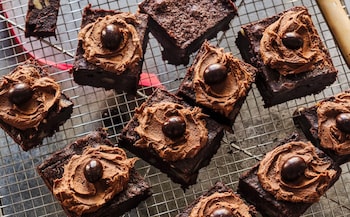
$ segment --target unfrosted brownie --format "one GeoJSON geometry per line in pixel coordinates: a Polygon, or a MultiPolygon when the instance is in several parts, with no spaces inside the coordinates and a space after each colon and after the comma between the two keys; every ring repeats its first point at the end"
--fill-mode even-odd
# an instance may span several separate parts
{"type": "Polygon", "coordinates": [[[218,181],[215,185],[206,192],[197,198],[186,208],[180,213],[175,217],[202,217],[206,216],[215,217],[232,217],[236,216],[245,217],[251,217],[256,216],[256,212],[254,207],[252,205],[248,205],[241,199],[239,195],[234,193],[232,189],[231,189],[223,183],[218,181]]]}
{"type": "Polygon", "coordinates": [[[323,194],[337,181],[341,173],[341,168],[328,156],[322,151],[311,144],[311,142],[300,140],[299,134],[293,134],[291,137],[282,142],[274,149],[266,154],[263,159],[249,170],[242,174],[239,180],[238,193],[248,202],[254,205],[259,212],[264,216],[269,217],[277,217],[281,216],[290,217],[299,217],[314,203],[318,201],[323,194]]]}
{"type": "Polygon", "coordinates": [[[144,0],[139,6],[141,12],[149,14],[150,16],[150,29],[153,36],[159,41],[163,48],[162,54],[164,59],[167,60],[171,64],[179,65],[182,64],[187,65],[189,61],[189,55],[199,49],[204,40],[214,38],[219,31],[224,31],[229,28],[229,23],[237,13],[237,9],[234,3],[229,0],[220,0],[216,1],[208,0],[204,0],[200,1],[196,0],[144,0]]]}
{"type": "Polygon", "coordinates": [[[220,145],[221,139],[223,136],[223,126],[204,114],[199,107],[193,107],[184,102],[182,99],[164,90],[158,89],[139,107],[135,109],[135,113],[133,117],[124,128],[119,137],[119,144],[141,158],[158,168],[165,173],[175,182],[180,184],[185,188],[195,183],[197,178],[199,169],[209,164],[211,158],[216,152],[220,145]]]}
{"type": "Polygon", "coordinates": [[[95,87],[101,87],[107,89],[113,89],[119,92],[124,92],[135,94],[137,89],[143,63],[144,55],[148,41],[148,15],[140,13],[134,14],[126,12],[121,12],[112,10],[96,9],[91,8],[90,4],[84,9],[80,32],[78,38],[79,40],[74,63],[72,70],[75,83],[82,85],[87,85],[95,87]]]}
{"type": "Polygon", "coordinates": [[[224,52],[223,48],[216,47],[210,44],[206,40],[203,44],[190,68],[189,68],[183,81],[179,88],[177,95],[181,96],[191,104],[203,107],[213,118],[222,123],[231,126],[240,110],[243,103],[244,102],[254,80],[255,82],[256,68],[236,58],[229,52],[224,52]]]}
{"type": "Polygon", "coordinates": [[[73,110],[73,104],[68,97],[63,94],[58,83],[48,76],[48,72],[33,59],[29,59],[15,68],[14,70],[0,79],[0,127],[17,143],[26,151],[38,145],[42,144],[44,138],[52,136],[67,119],[69,119],[73,110]]]}
{"type": "Polygon", "coordinates": [[[341,164],[348,162],[350,158],[350,91],[345,91],[321,101],[310,107],[301,107],[296,110],[293,115],[293,120],[296,126],[301,129],[307,138],[320,148],[333,159],[336,163],[341,164]]]}
{"type": "Polygon", "coordinates": [[[59,11],[60,5],[60,0],[28,0],[28,6],[26,18],[25,23],[25,37],[35,36],[40,38],[52,36],[56,36],[57,19],[59,11]]]}
{"type": "Polygon", "coordinates": [[[97,131],[92,132],[53,154],[37,167],[38,172],[50,190],[55,194],[62,206],[68,216],[81,216],[85,217],[100,216],[121,216],[126,212],[134,208],[142,201],[151,195],[150,186],[136,171],[133,167],[135,158],[127,158],[123,150],[114,146],[108,138],[105,129],[98,129],[97,131]],[[114,176],[110,177],[108,176],[119,170],[119,166],[123,168],[126,166],[131,168],[127,169],[122,169],[123,177],[114,176]],[[74,175],[70,183],[70,187],[65,188],[66,180],[72,174],[74,175]],[[102,173],[99,173],[98,166],[94,166],[93,159],[98,161],[95,165],[101,163],[102,173]],[[119,182],[127,181],[120,190],[119,182]],[[110,192],[118,188],[119,192],[114,195],[110,192]],[[72,171],[68,171],[68,168],[76,168],[72,171]],[[85,168],[89,164],[90,170],[85,168]],[[104,203],[99,202],[105,199],[104,203]],[[78,165],[74,166],[73,162],[78,165]],[[109,186],[112,184],[116,186],[109,186]]]}
{"type": "Polygon", "coordinates": [[[333,64],[328,51],[322,42],[313,23],[310,15],[305,7],[297,6],[268,18],[242,26],[237,38],[236,43],[244,60],[259,69],[256,80],[256,83],[266,107],[268,107],[308,95],[317,93],[321,91],[336,80],[337,75],[337,71],[333,64]]]}

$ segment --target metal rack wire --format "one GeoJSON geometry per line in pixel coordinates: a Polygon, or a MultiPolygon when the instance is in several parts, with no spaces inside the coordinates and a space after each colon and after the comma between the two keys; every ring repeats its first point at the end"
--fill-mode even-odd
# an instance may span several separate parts
{"type": "MultiPolygon", "coordinates": [[[[138,0],[113,1],[109,0],[74,0],[62,1],[58,19],[57,38],[52,37],[47,39],[23,38],[24,19],[27,8],[27,0],[0,0],[0,75],[7,74],[22,61],[30,56],[34,56],[46,63],[51,74],[60,84],[65,94],[71,97],[75,104],[73,115],[54,136],[45,140],[43,145],[26,152],[22,151],[4,132],[0,130],[0,216],[64,216],[62,209],[36,172],[35,167],[50,154],[98,127],[104,126],[109,128],[111,139],[117,142],[117,136],[120,130],[132,116],[134,108],[140,105],[151,91],[152,87],[143,87],[138,90],[138,95],[134,97],[97,88],[76,85],[66,65],[72,63],[77,43],[77,36],[80,25],[82,9],[89,3],[99,8],[136,12],[138,0]]],[[[276,140],[282,139],[296,130],[291,119],[292,114],[298,106],[313,106],[315,102],[340,92],[349,88],[350,80],[349,71],[315,2],[311,0],[244,0],[235,2],[239,7],[239,16],[233,19],[227,32],[218,34],[211,42],[240,57],[234,42],[241,25],[270,16],[296,5],[305,5],[309,10],[323,41],[329,49],[334,63],[339,72],[337,81],[319,94],[296,99],[267,109],[263,107],[261,97],[254,84],[233,127],[234,133],[226,133],[218,152],[206,168],[201,169],[197,184],[192,186],[185,192],[158,170],[141,160],[137,164],[137,168],[152,185],[153,196],[143,202],[135,209],[124,216],[159,216],[166,217],[174,216],[198,196],[219,180],[236,190],[239,175],[257,162],[265,153],[273,148],[276,140]]],[[[350,177],[349,164],[344,164],[341,178],[325,195],[306,212],[304,216],[350,216],[350,177]]],[[[186,67],[170,65],[163,61],[161,55],[161,47],[151,34],[146,53],[143,71],[156,74],[164,87],[173,92],[177,89],[186,71],[186,67]]]]}

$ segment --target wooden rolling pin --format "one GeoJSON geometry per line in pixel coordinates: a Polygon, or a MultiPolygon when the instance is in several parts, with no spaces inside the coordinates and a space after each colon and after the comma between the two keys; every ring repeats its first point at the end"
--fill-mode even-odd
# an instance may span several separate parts
{"type": "Polygon", "coordinates": [[[317,0],[318,5],[322,13],[325,18],[330,29],[334,37],[349,68],[350,68],[350,19],[347,14],[340,1],[341,0],[317,0]]]}

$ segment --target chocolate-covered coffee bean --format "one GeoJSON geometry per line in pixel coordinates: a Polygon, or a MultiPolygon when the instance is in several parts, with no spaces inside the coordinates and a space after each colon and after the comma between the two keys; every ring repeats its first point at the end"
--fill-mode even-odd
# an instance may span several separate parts
{"type": "Polygon", "coordinates": [[[336,116],[336,127],[340,130],[345,133],[350,133],[350,113],[341,113],[336,116]]]}
{"type": "Polygon", "coordinates": [[[101,162],[97,159],[92,159],[88,161],[84,167],[84,175],[87,181],[94,183],[101,179],[101,178],[103,174],[103,167],[101,162]]]}
{"type": "Polygon", "coordinates": [[[21,105],[25,103],[30,100],[33,94],[33,90],[32,89],[28,84],[24,83],[19,83],[15,85],[9,90],[9,101],[15,104],[16,105],[21,105]]]}
{"type": "Polygon", "coordinates": [[[173,139],[181,137],[185,133],[186,129],[186,123],[183,119],[182,117],[178,116],[170,116],[167,121],[163,123],[162,130],[165,136],[166,136],[173,139]]]}
{"type": "Polygon", "coordinates": [[[281,174],[283,180],[289,182],[295,181],[296,180],[300,178],[304,173],[307,167],[307,165],[303,158],[302,158],[298,156],[295,156],[290,158],[285,161],[282,167],[281,174]]]}
{"type": "Polygon", "coordinates": [[[226,66],[220,63],[213,63],[215,64],[211,64],[205,69],[204,74],[204,82],[210,85],[212,84],[216,84],[220,83],[226,79],[228,73],[227,70],[226,66]]]}
{"type": "Polygon", "coordinates": [[[218,208],[213,211],[210,216],[211,217],[234,217],[230,209],[229,209],[225,207],[220,207],[222,208],[218,208]]]}
{"type": "Polygon", "coordinates": [[[116,50],[119,46],[122,40],[122,35],[120,31],[119,27],[113,24],[109,24],[105,26],[101,33],[101,40],[103,47],[104,47],[111,50],[116,50]]]}
{"type": "Polygon", "coordinates": [[[302,47],[303,45],[303,39],[301,35],[295,32],[287,32],[282,38],[282,42],[287,48],[292,49],[298,49],[302,47]]]}

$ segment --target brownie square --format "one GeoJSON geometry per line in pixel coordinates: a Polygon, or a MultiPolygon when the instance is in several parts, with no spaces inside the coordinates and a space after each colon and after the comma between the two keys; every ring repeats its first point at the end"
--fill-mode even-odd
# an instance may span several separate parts
{"type": "MultiPolygon", "coordinates": [[[[348,119],[347,115],[350,111],[350,100],[349,102],[350,91],[348,90],[323,100],[310,107],[301,107],[296,110],[293,115],[293,119],[294,123],[314,145],[321,149],[335,161],[339,165],[347,162],[350,160],[349,141],[350,143],[349,131],[339,126],[339,119],[345,114],[345,118],[341,118],[340,122],[346,122],[348,119]],[[320,123],[321,122],[322,129],[319,129],[320,123]]],[[[346,129],[348,127],[345,123],[346,129]]]]}
{"type": "MultiPolygon", "coordinates": [[[[138,86],[144,58],[143,56],[145,52],[148,41],[148,23],[149,19],[148,15],[140,13],[134,14],[112,10],[96,9],[92,9],[90,4],[83,10],[83,16],[81,25],[81,29],[103,17],[112,16],[117,16],[126,22],[131,31],[137,30],[136,31],[142,51],[138,61],[133,61],[138,58],[131,56],[126,57],[125,65],[121,66],[120,69],[111,69],[103,68],[100,63],[89,62],[84,55],[86,52],[83,46],[83,41],[79,40],[72,71],[75,82],[81,85],[87,85],[95,87],[101,87],[107,89],[113,89],[118,92],[122,92],[124,91],[128,93],[135,94],[138,86]],[[135,16],[136,21],[132,21],[130,17],[135,16]]],[[[120,53],[119,55],[113,54],[113,56],[122,56],[128,51],[128,47],[123,45],[123,40],[120,45],[125,47],[112,50],[112,52],[120,53]]],[[[104,47],[104,51],[109,52],[110,50],[104,47]]],[[[126,39],[123,35],[120,37],[126,39]]],[[[119,31],[123,31],[121,27],[119,31]]],[[[106,59],[109,58],[107,54],[106,59]]],[[[102,47],[102,45],[96,45],[102,47]]]]}
{"type": "MultiPolygon", "coordinates": [[[[105,129],[98,129],[97,131],[89,133],[89,134],[75,141],[61,150],[56,152],[46,159],[42,164],[38,165],[37,170],[39,174],[42,178],[49,189],[53,192],[54,180],[62,178],[64,171],[64,167],[74,155],[81,155],[87,147],[97,147],[102,145],[113,146],[113,145],[109,139],[105,129]]],[[[126,212],[134,208],[142,201],[151,195],[150,187],[148,183],[137,173],[135,169],[132,169],[130,173],[130,179],[123,191],[117,194],[103,206],[96,211],[91,213],[84,213],[82,217],[97,216],[121,216],[126,212]]],[[[62,207],[68,216],[77,216],[77,215],[62,204],[62,207]]]]}
{"type": "Polygon", "coordinates": [[[44,138],[52,136],[67,119],[69,119],[73,110],[73,102],[61,92],[59,85],[53,79],[49,77],[47,71],[39,65],[37,61],[33,59],[29,59],[22,64],[18,66],[11,72],[0,79],[0,106],[1,110],[0,119],[0,127],[18,144],[26,151],[38,145],[42,144],[44,138]]]}
{"type": "Polygon", "coordinates": [[[177,95],[181,96],[192,105],[203,107],[204,111],[209,113],[215,120],[231,127],[234,122],[247,95],[251,88],[252,83],[254,82],[257,69],[254,67],[236,58],[230,52],[224,52],[223,48],[219,48],[212,45],[205,41],[198,52],[192,65],[187,71],[187,73],[183,81],[178,90],[177,95]]]}
{"type": "Polygon", "coordinates": [[[124,128],[119,137],[119,143],[120,145],[168,175],[173,181],[180,184],[185,188],[195,183],[197,178],[199,169],[209,164],[211,158],[216,152],[220,145],[221,140],[223,136],[223,126],[204,114],[199,107],[193,107],[184,102],[182,99],[170,93],[165,90],[157,89],[136,111],[133,117],[124,128]],[[183,120],[184,124],[179,121],[173,121],[177,127],[170,124],[170,130],[173,134],[169,133],[169,128],[164,132],[163,128],[167,123],[171,122],[172,117],[178,117],[183,120]]]}
{"type": "Polygon", "coordinates": [[[259,69],[256,80],[256,83],[264,102],[265,107],[269,107],[294,99],[318,93],[336,80],[337,72],[333,64],[328,51],[322,42],[307,10],[305,7],[295,7],[278,14],[259,21],[242,26],[237,38],[236,43],[244,60],[259,69]]]}
{"type": "Polygon", "coordinates": [[[60,0],[28,0],[28,8],[25,21],[25,37],[35,36],[41,38],[45,37],[56,36],[55,32],[57,25],[57,19],[59,11],[60,5],[60,0]]]}
{"type": "Polygon", "coordinates": [[[265,155],[263,160],[241,175],[239,179],[238,192],[246,201],[254,205],[259,212],[264,216],[269,217],[285,216],[286,217],[300,217],[314,202],[318,201],[325,191],[329,189],[338,179],[341,173],[341,168],[328,156],[322,151],[314,146],[309,142],[301,140],[299,134],[294,134],[283,141],[273,150],[265,155]],[[265,182],[270,183],[271,189],[264,188],[260,178],[259,177],[260,167],[266,168],[270,171],[264,173],[271,176],[265,182]],[[300,165],[298,161],[291,161],[295,157],[304,159],[304,157],[311,158],[306,161],[306,168],[300,165]],[[284,170],[288,161],[289,165],[294,162],[294,168],[299,168],[292,171],[290,167],[284,170]],[[311,168],[321,166],[323,169],[316,168],[314,172],[311,168]],[[261,166],[263,161],[271,164],[261,166]],[[299,147],[301,148],[293,149],[284,147],[299,147]],[[280,167],[284,168],[278,170],[273,167],[280,167]],[[300,170],[302,167],[305,171],[300,170]],[[295,174],[299,175],[292,177],[295,174]]]}
{"type": "Polygon", "coordinates": [[[198,50],[205,39],[210,39],[215,37],[219,31],[226,31],[229,27],[229,23],[237,13],[237,9],[234,3],[229,0],[220,0],[216,1],[206,0],[199,1],[195,0],[145,0],[139,4],[140,11],[151,16],[150,23],[150,31],[163,47],[162,55],[164,60],[168,60],[168,63],[178,65],[182,64],[187,65],[189,61],[189,55],[198,50]]]}
{"type": "Polygon", "coordinates": [[[239,195],[235,194],[232,189],[231,189],[222,182],[218,181],[217,183],[206,192],[197,198],[186,208],[180,213],[176,217],[202,216],[240,216],[249,217],[256,216],[256,212],[254,207],[250,205],[245,204],[239,195]],[[229,211],[232,210],[232,212],[229,211]]]}

